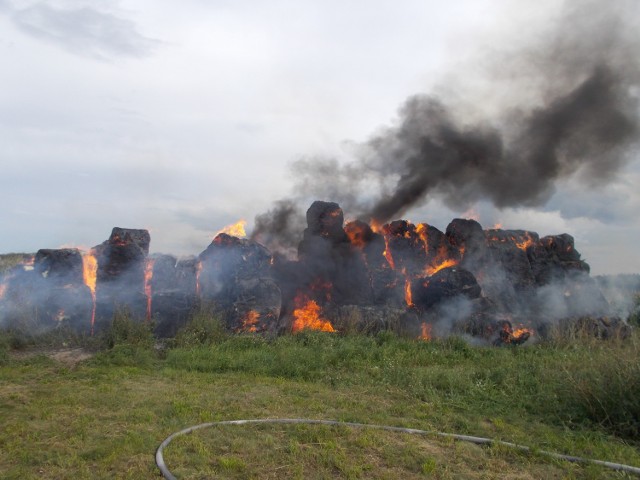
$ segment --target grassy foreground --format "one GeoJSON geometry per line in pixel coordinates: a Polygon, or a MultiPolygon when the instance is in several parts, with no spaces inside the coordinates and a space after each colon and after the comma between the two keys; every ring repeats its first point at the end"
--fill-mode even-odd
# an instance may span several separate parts
{"type": "Polygon", "coordinates": [[[368,337],[307,333],[270,340],[252,336],[227,336],[204,322],[179,336],[172,348],[157,349],[143,328],[135,330],[123,323],[106,336],[104,349],[91,358],[71,366],[44,355],[15,355],[8,332],[0,343],[0,479],[160,478],[154,463],[155,449],[169,434],[195,424],[221,420],[290,417],[326,419],[409,427],[490,437],[531,446],[534,452],[526,454],[495,445],[486,447],[444,439],[342,427],[273,424],[215,427],[177,438],[165,451],[167,466],[180,478],[507,478],[518,479],[569,478],[628,478],[624,473],[552,460],[534,451],[548,450],[640,466],[640,345],[637,338],[604,342],[582,339],[512,348],[472,348],[459,338],[428,342],[402,339],[388,333],[368,337]]]}

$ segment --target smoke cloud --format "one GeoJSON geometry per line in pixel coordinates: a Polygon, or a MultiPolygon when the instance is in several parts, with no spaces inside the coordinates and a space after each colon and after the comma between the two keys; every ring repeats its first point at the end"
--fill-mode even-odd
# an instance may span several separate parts
{"type": "MultiPolygon", "coordinates": [[[[629,160],[639,138],[640,34],[634,19],[640,18],[637,2],[573,2],[547,28],[543,40],[485,61],[501,67],[485,68],[486,79],[498,88],[506,83],[504,105],[489,116],[441,96],[419,94],[408,98],[401,107],[397,123],[384,129],[356,148],[352,160],[342,164],[335,159],[309,158],[300,160],[292,166],[295,180],[293,197],[304,198],[311,196],[339,202],[345,210],[365,221],[386,222],[437,197],[460,212],[479,200],[489,200],[498,208],[543,205],[551,198],[559,181],[574,177],[587,188],[608,183],[629,160]]],[[[278,232],[278,225],[287,224],[286,215],[294,215],[293,202],[279,204],[269,213],[258,217],[256,232],[278,232]]]]}

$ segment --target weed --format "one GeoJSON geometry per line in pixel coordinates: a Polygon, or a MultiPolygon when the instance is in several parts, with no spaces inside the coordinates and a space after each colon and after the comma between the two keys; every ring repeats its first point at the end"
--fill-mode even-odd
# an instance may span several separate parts
{"type": "Polygon", "coordinates": [[[193,316],[186,326],[181,329],[173,340],[172,345],[176,347],[186,348],[219,343],[224,340],[229,336],[225,329],[224,324],[221,318],[211,306],[202,306],[193,316]]]}
{"type": "Polygon", "coordinates": [[[155,339],[153,335],[153,325],[149,322],[141,322],[133,318],[129,310],[125,308],[117,308],[114,314],[110,327],[101,334],[101,339],[100,343],[106,348],[111,349],[118,345],[122,344],[135,346],[144,349],[149,349],[153,347],[155,343],[155,339]]]}

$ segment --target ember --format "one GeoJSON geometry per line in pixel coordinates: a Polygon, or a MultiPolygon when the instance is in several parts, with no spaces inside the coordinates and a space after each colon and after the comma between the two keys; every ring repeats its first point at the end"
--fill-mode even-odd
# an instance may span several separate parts
{"type": "Polygon", "coordinates": [[[242,323],[242,327],[238,330],[242,332],[253,333],[257,332],[257,327],[259,319],[259,313],[254,310],[250,310],[246,315],[242,323]]]}

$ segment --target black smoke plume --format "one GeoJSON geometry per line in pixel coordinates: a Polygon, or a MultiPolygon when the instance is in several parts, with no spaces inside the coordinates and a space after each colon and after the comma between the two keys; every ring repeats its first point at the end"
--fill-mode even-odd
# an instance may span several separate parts
{"type": "Polygon", "coordinates": [[[510,103],[497,114],[478,119],[478,112],[465,110],[441,97],[420,94],[408,98],[400,108],[398,122],[378,133],[358,148],[352,161],[345,164],[334,159],[302,158],[291,167],[296,178],[292,200],[279,202],[272,211],[257,217],[255,239],[264,240],[264,232],[293,248],[296,243],[288,235],[294,217],[302,217],[295,207],[295,198],[321,198],[338,201],[345,210],[366,221],[386,222],[437,197],[459,212],[480,200],[490,200],[497,208],[544,205],[554,193],[558,181],[574,177],[588,187],[609,182],[629,160],[637,144],[639,129],[640,63],[639,7],[637,2],[619,1],[571,2],[559,17],[549,20],[543,41],[484,62],[500,65],[485,75],[491,80],[496,75],[496,88],[509,84],[504,93],[510,103]]]}

